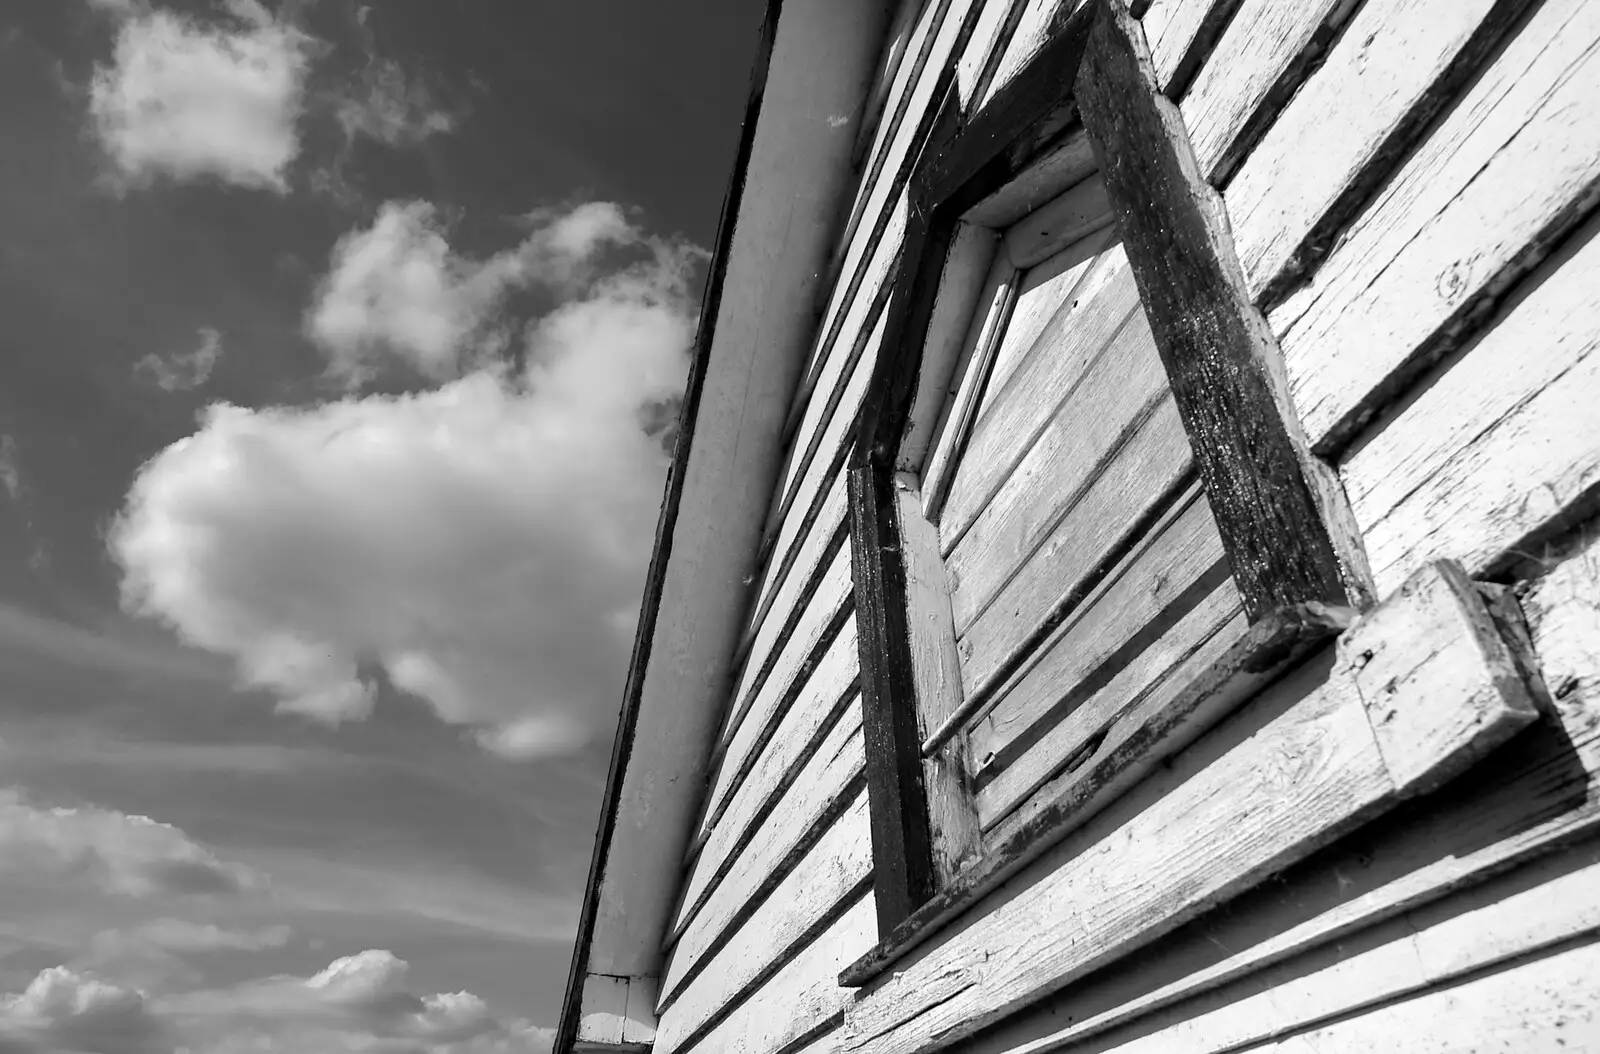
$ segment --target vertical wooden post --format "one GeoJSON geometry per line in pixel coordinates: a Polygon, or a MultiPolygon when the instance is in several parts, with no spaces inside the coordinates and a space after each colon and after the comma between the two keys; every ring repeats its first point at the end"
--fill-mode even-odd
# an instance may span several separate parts
{"type": "Polygon", "coordinates": [[[1372,602],[1371,580],[1359,534],[1336,474],[1310,451],[1291,400],[1281,352],[1267,324],[1249,298],[1222,202],[1199,169],[1178,108],[1160,92],[1141,28],[1120,0],[1090,0],[1097,10],[1076,83],[1078,108],[1100,163],[1136,282],[1248,616],[1254,621],[1283,606],[1313,601],[1362,608],[1372,602]]]}

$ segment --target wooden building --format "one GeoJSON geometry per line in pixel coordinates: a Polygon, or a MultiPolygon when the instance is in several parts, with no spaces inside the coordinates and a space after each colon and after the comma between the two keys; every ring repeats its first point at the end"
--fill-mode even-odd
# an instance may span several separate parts
{"type": "Polygon", "coordinates": [[[772,0],[719,240],[631,668],[557,1051],[1175,1054],[1600,1050],[1600,7],[1592,0],[834,0],[772,0]]]}

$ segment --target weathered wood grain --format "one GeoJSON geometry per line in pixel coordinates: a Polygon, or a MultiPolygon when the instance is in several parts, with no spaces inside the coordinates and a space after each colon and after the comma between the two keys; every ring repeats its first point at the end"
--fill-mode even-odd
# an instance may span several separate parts
{"type": "MultiPolygon", "coordinates": [[[[1131,641],[1140,640],[1172,605],[1192,606],[1229,579],[1224,554],[1204,495],[1192,494],[1178,504],[1167,521],[1154,525],[1073,610],[1052,636],[1037,646],[1026,668],[997,698],[970,732],[973,760],[979,772],[1014,761],[1010,745],[1039,725],[1059,718],[1058,707],[1075,705],[1079,698],[1074,689],[1105,662],[1132,658],[1123,653],[1131,641]]],[[[976,659],[983,659],[985,671],[995,650],[986,635],[979,639],[962,670],[965,678],[976,659]]],[[[1124,525],[1096,517],[1094,522],[1107,534],[1124,525]]],[[[973,640],[971,634],[962,641],[963,647],[973,640]]],[[[987,629],[982,621],[975,629],[987,629]]]]}
{"type": "Polygon", "coordinates": [[[810,760],[821,747],[847,707],[858,707],[856,630],[852,618],[831,644],[794,704],[790,706],[747,776],[706,831],[687,862],[692,872],[715,875],[727,869],[731,860],[758,835],[762,823],[782,821],[773,814],[778,802],[800,778],[810,760]]]}
{"type": "Polygon", "coordinates": [[[1296,403],[1315,449],[1331,455],[1347,444],[1369,417],[1403,390],[1420,370],[1459,343],[1506,290],[1539,262],[1600,198],[1600,7],[1582,0],[1552,0],[1540,6],[1358,219],[1309,282],[1271,313],[1272,328],[1280,335],[1296,403]]]}
{"type": "Polygon", "coordinates": [[[1005,234],[1004,249],[1016,268],[1029,268],[1048,259],[1068,246],[1112,224],[1114,219],[1103,181],[1096,176],[1090,176],[1033,212],[1010,228],[1005,234]]]}
{"type": "Polygon", "coordinates": [[[1460,774],[1538,716],[1514,661],[1473,584],[1458,564],[1441,560],[1416,570],[1385,603],[1356,622],[1339,640],[1339,651],[1369,712],[1377,742],[1391,776],[1402,784],[1429,791],[1460,774]],[[1445,712],[1419,704],[1420,697],[1447,693],[1465,704],[1445,712]],[[1456,744],[1460,754],[1446,757],[1430,745],[1438,740],[1456,744]],[[1501,740],[1472,734],[1478,726],[1499,729],[1501,740]]]}
{"type": "Polygon", "coordinates": [[[674,1036],[691,1036],[706,1030],[744,991],[758,987],[815,937],[847,904],[869,888],[871,875],[870,828],[864,790],[798,863],[732,932],[725,931],[691,943],[690,936],[701,936],[692,929],[673,949],[663,969],[660,1034],[671,1044],[674,1036]]]}
{"type": "MultiPolygon", "coordinates": [[[[904,559],[906,616],[920,741],[956,713],[962,702],[962,681],[945,567],[939,553],[937,531],[924,517],[916,477],[900,473],[896,479],[900,544],[904,559]]],[[[966,778],[963,744],[953,741],[922,761],[934,867],[939,884],[946,884],[982,851],[982,838],[966,778]]]]}
{"type": "Polygon", "coordinates": [[[1263,307],[1270,307],[1302,273],[1325,255],[1338,233],[1417,140],[1528,6],[1529,0],[1402,0],[1361,6],[1321,66],[1295,94],[1230,180],[1224,196],[1250,293],[1263,307]]]}
{"type": "Polygon", "coordinates": [[[1098,13],[1077,82],[1080,108],[1118,213],[1125,248],[1239,586],[1251,618],[1278,607],[1312,601],[1360,607],[1371,596],[1364,554],[1338,480],[1307,451],[1291,401],[1282,356],[1265,322],[1248,297],[1220,201],[1204,180],[1175,106],[1159,92],[1140,31],[1120,4],[1096,0],[1098,13]]]}
{"type": "Polygon", "coordinates": [[[1342,472],[1358,523],[1363,526],[1377,584],[1388,589],[1420,561],[1441,555],[1459,559],[1476,575],[1498,574],[1505,566],[1540,551],[1543,537],[1566,529],[1591,503],[1600,479],[1600,429],[1595,426],[1600,388],[1600,224],[1590,223],[1563,251],[1543,264],[1475,341],[1343,462],[1342,472]]]}
{"type": "MultiPolygon", "coordinates": [[[[787,1050],[828,1029],[850,1002],[851,992],[836,985],[837,969],[872,943],[876,935],[873,895],[870,891],[759,989],[749,992],[736,1008],[693,1045],[693,1050],[731,1054],[772,1054],[787,1050]]],[[[654,1054],[674,1054],[683,1048],[658,1032],[654,1054]]]]}
{"type": "MultiPolygon", "coordinates": [[[[1070,583],[1095,567],[1103,550],[1052,546],[1054,564],[1032,563],[1036,552],[1053,538],[1065,519],[1074,519],[1105,537],[1113,537],[1137,515],[1131,512],[1116,522],[1088,523],[1078,511],[1094,488],[1119,491],[1129,502],[1152,501],[1173,479],[1192,470],[1187,438],[1167,388],[1165,374],[1145,320],[1137,311],[1060,394],[1056,412],[985,505],[948,557],[955,585],[952,603],[959,632],[965,632],[1009,583],[1043,596],[1045,608],[1071,588],[1070,583]],[[1047,570],[1046,580],[1017,582],[1015,577],[1024,566],[1047,570]]],[[[1000,617],[1025,621],[1042,608],[1032,605],[1007,607],[1000,617]]]]}
{"type": "Polygon", "coordinates": [[[755,836],[721,867],[692,866],[683,881],[679,909],[675,914],[673,932],[680,940],[690,925],[697,924],[714,934],[723,930],[744,906],[757,900],[777,882],[846,806],[861,786],[865,761],[859,707],[847,707],[770,813],[778,821],[757,826],[755,836]]]}
{"type": "Polygon", "coordinates": [[[1213,588],[1194,606],[1183,605],[1161,620],[1159,637],[1121,663],[1105,662],[1076,684],[1057,687],[1064,703],[1073,697],[1058,720],[1037,722],[1035,735],[1012,741],[1013,761],[976,772],[978,813],[991,841],[1001,842],[1074,784],[1083,780],[1098,754],[1112,752],[1143,724],[1136,712],[1159,708],[1217,662],[1247,629],[1235,590],[1227,581],[1213,588]],[[1031,807],[1023,804],[1038,794],[1031,807]]]}
{"type": "Polygon", "coordinates": [[[1071,380],[1081,375],[1087,364],[1137,307],[1138,293],[1119,246],[1107,249],[1034,344],[1035,353],[1025,356],[1001,391],[990,397],[987,411],[978,418],[952,481],[948,497],[939,517],[943,550],[947,555],[1054,415],[1061,395],[1070,389],[1071,380]]]}
{"type": "Polygon", "coordinates": [[[979,101],[980,106],[988,104],[1028,66],[1046,47],[1057,28],[1073,10],[1083,4],[1085,0],[1027,0],[1026,6],[985,91],[979,101]]]}
{"type": "Polygon", "coordinates": [[[1259,130],[1275,116],[1274,110],[1294,92],[1310,63],[1328,46],[1340,26],[1357,5],[1356,0],[1242,0],[1214,50],[1182,97],[1181,108],[1200,171],[1208,181],[1220,184],[1259,130]]]}
{"type": "Polygon", "coordinates": [[[980,407],[980,416],[1006,384],[1017,366],[1033,348],[1054,317],[1069,301],[1075,288],[1085,278],[1099,256],[1114,241],[1115,233],[1111,228],[1104,228],[1066,246],[1028,269],[1020,278],[1017,299],[998,349],[986,392],[987,402],[980,407]]]}
{"type": "MultiPolygon", "coordinates": [[[[846,1048],[884,1054],[939,1049],[1125,955],[1311,852],[1431,784],[1431,767],[1412,758],[1400,779],[1389,772],[1352,678],[1325,660],[1308,663],[1266,690],[1257,705],[1229,720],[1174,759],[1170,769],[1152,775],[1014,880],[989,911],[899,966],[896,974],[865,995],[846,1015],[846,1048]],[[988,954],[998,940],[1012,949],[1005,957],[988,954]]],[[[1480,706],[1477,700],[1440,692],[1423,695],[1418,704],[1441,716],[1425,724],[1450,728],[1449,713],[1480,706]]],[[[1445,766],[1463,750],[1461,741],[1435,739],[1417,748],[1445,766]]],[[[1472,741],[1493,741],[1504,730],[1481,724],[1463,733],[1472,741]]]]}
{"type": "Polygon", "coordinates": [[[1154,0],[1141,21],[1151,53],[1158,83],[1167,95],[1175,100],[1181,97],[1238,7],[1240,0],[1154,0]]]}
{"type": "Polygon", "coordinates": [[[1047,1022],[1065,1011],[1052,999],[1039,1004],[1040,1025],[1018,1021],[1016,1042],[998,1034],[993,1042],[1018,1054],[1034,1054],[1081,1041],[1340,939],[1446,896],[1600,829],[1600,531],[1588,530],[1570,551],[1552,555],[1544,577],[1529,585],[1522,602],[1548,694],[1546,716],[1464,779],[1407,811],[1377,821],[1335,848],[1283,873],[1281,880],[1233,900],[1226,911],[1194,924],[1144,955],[1061,993],[1070,1024],[1047,1022]]]}
{"type": "Polygon", "coordinates": [[[1453,1054],[1470,1051],[1506,1050],[1526,1054],[1554,1054],[1591,1047],[1600,1035],[1600,990],[1592,983],[1600,964],[1600,941],[1590,940],[1519,965],[1472,978],[1354,1017],[1337,1021],[1259,1048],[1264,1054],[1363,1054],[1391,1043],[1411,1054],[1453,1054]]]}
{"type": "MultiPolygon", "coordinates": [[[[1035,648],[1064,622],[1077,618],[1114,576],[1113,571],[1143,543],[1156,521],[1172,508],[1178,491],[1194,476],[1182,430],[1169,396],[1157,396],[1128,424],[1081,490],[1072,496],[1075,500],[1029,555],[965,626],[957,622],[968,698],[982,698],[1026,662],[1035,648]]],[[[1214,523],[1207,523],[1208,547],[1219,544],[1214,523]]],[[[959,615],[966,607],[958,589],[956,610],[959,615]]]]}
{"type": "Polygon", "coordinates": [[[956,89],[962,114],[974,111],[987,93],[1006,50],[1015,34],[1030,0],[990,0],[979,5],[978,18],[971,37],[956,62],[956,89]]]}
{"type": "MultiPolygon", "coordinates": [[[[1559,856],[1538,861],[1472,889],[1419,908],[1359,933],[1347,942],[1324,947],[1242,979],[1181,1006],[1139,1018],[1118,1031],[1099,1033],[1092,1043],[1072,1029],[1074,1054],[1154,1054],[1180,1049],[1191,1054],[1219,1054],[1273,1039],[1451,982],[1480,971],[1526,957],[1600,929],[1600,849],[1591,842],[1559,856]]],[[[1030,1021],[1020,1020],[975,1044],[972,1054],[1035,1054],[1057,1048],[1066,1033],[1046,1027],[1042,1019],[1029,1035],[1030,1021]]]]}
{"type": "Polygon", "coordinates": [[[849,552],[843,547],[834,555],[828,570],[802,613],[793,633],[785,640],[771,674],[762,681],[757,690],[730,715],[726,744],[715,757],[708,783],[705,814],[715,822],[730,795],[741,785],[774,732],[778,722],[794,702],[850,616],[852,595],[849,552]]]}

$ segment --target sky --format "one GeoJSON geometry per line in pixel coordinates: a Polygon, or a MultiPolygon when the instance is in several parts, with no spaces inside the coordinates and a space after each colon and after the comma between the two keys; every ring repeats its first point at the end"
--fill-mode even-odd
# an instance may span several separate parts
{"type": "Polygon", "coordinates": [[[0,1054],[82,1051],[104,1054],[519,1054],[546,1050],[558,1014],[625,668],[710,246],[744,106],[761,5],[734,0],[9,0],[0,6],[0,760],[0,1054]]]}

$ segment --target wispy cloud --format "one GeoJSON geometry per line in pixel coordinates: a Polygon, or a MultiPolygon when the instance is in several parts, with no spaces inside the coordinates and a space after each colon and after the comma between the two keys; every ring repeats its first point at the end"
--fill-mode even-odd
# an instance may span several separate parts
{"type": "Polygon", "coordinates": [[[8,434],[0,434],[0,484],[12,502],[20,501],[24,493],[24,485],[22,473],[20,448],[14,438],[8,434]]]}
{"type": "Polygon", "coordinates": [[[93,0],[119,21],[112,62],[97,67],[88,94],[91,127],[122,183],[138,185],[160,176],[183,181],[211,177],[237,186],[282,192],[288,189],[287,171],[300,152],[299,120],[303,109],[312,38],[275,18],[256,0],[227,0],[226,17],[213,24],[130,0],[93,0]]]}
{"type": "Polygon", "coordinates": [[[245,683],[274,690],[285,708],[333,721],[364,717],[375,702],[374,684],[362,671],[377,668],[397,687],[426,701],[443,721],[476,728],[486,746],[512,756],[574,750],[613,719],[666,462],[650,413],[682,392],[693,314],[690,297],[695,251],[636,233],[612,205],[541,215],[532,234],[516,249],[483,262],[455,256],[422,209],[390,209],[377,226],[342,244],[311,328],[324,336],[335,362],[397,362],[446,376],[480,360],[482,334],[508,324],[492,309],[507,284],[534,281],[561,286],[571,297],[527,330],[524,370],[480,368],[431,391],[401,396],[367,396],[309,408],[211,407],[196,434],[163,451],[143,468],[110,535],[129,610],[164,619],[191,644],[236,658],[245,683]],[[621,243],[639,255],[615,269],[596,269],[596,246],[621,243]]]}
{"type": "Polygon", "coordinates": [[[221,332],[209,327],[203,327],[198,331],[199,343],[193,350],[163,356],[148,353],[135,364],[135,374],[168,392],[186,391],[205,385],[223,351],[221,332]]]}

